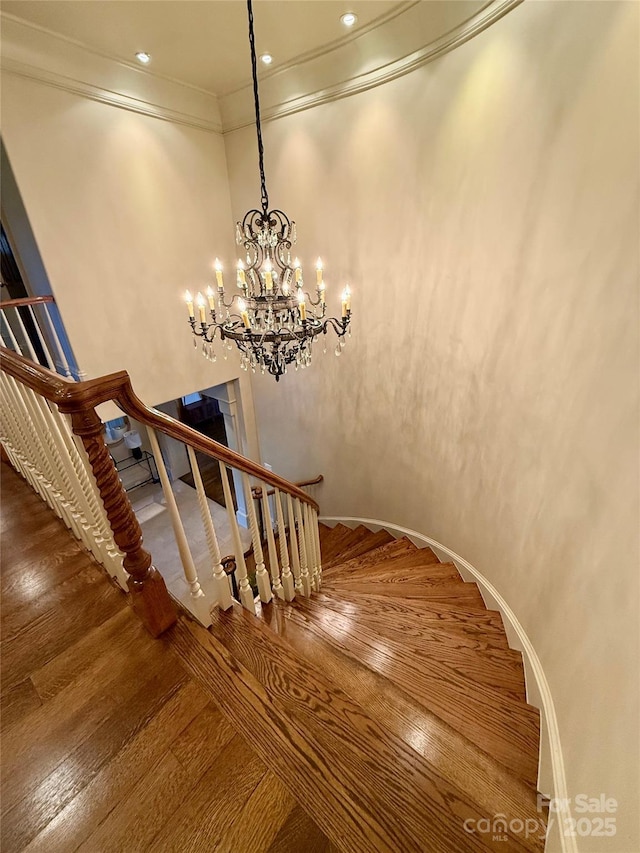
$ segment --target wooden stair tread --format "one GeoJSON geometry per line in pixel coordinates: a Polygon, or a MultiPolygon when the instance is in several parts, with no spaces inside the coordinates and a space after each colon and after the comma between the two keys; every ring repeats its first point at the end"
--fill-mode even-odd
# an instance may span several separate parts
{"type": "MultiPolygon", "coordinates": [[[[354,557],[345,563],[335,562],[325,570],[327,578],[346,580],[356,580],[362,577],[366,577],[375,572],[389,574],[393,570],[401,568],[414,568],[435,569],[437,574],[438,567],[445,565],[450,568],[454,564],[431,560],[429,556],[424,549],[414,551],[400,550],[396,553],[389,553],[385,551],[378,553],[378,547],[358,557],[354,557]]],[[[454,575],[459,579],[460,576],[454,566],[454,575]]],[[[398,542],[402,540],[394,540],[398,542]]]]}
{"type": "Polygon", "coordinates": [[[386,677],[481,748],[487,748],[498,761],[528,784],[534,785],[536,781],[539,739],[539,711],[481,684],[473,684],[440,662],[429,660],[426,656],[417,659],[413,652],[391,647],[383,642],[372,645],[356,631],[345,631],[337,628],[333,620],[311,620],[307,624],[299,610],[305,606],[303,602],[291,610],[291,618],[303,619],[303,624],[319,632],[324,639],[386,677]]]}
{"type": "MultiPolygon", "coordinates": [[[[374,851],[422,853],[426,850],[449,851],[480,851],[488,849],[481,837],[464,832],[460,814],[478,819],[486,813],[398,738],[386,731],[346,694],[331,684],[315,666],[304,664],[273,631],[267,637],[258,619],[234,607],[225,613],[216,613],[210,632],[182,620],[171,630],[172,638],[183,659],[232,722],[240,720],[252,738],[252,745],[288,789],[295,792],[304,809],[315,815],[320,829],[343,853],[370,853],[374,851]]],[[[510,838],[500,849],[523,849],[521,843],[510,838]]]]}
{"type": "MultiPolygon", "coordinates": [[[[431,549],[426,548],[412,550],[408,549],[402,551],[396,556],[386,557],[383,551],[383,558],[378,562],[382,566],[392,560],[406,559],[408,565],[428,566],[441,564],[439,559],[431,549]]],[[[340,555],[327,564],[323,566],[331,576],[341,576],[348,577],[352,575],[356,575],[366,566],[372,565],[371,560],[361,564],[357,561],[356,556],[365,556],[370,552],[366,551],[361,555],[346,555],[347,559],[343,563],[340,555]]],[[[403,542],[406,540],[392,540],[396,542],[403,542]]],[[[371,554],[376,549],[372,547],[371,554]]]]}
{"type": "Polygon", "coordinates": [[[401,557],[371,566],[367,566],[356,572],[345,575],[337,573],[328,576],[327,579],[334,587],[361,581],[400,585],[417,582],[422,582],[434,584],[441,583],[462,583],[462,578],[453,563],[438,563],[426,565],[414,555],[406,557],[401,557]]]}
{"type": "Polygon", "coordinates": [[[478,588],[476,584],[467,582],[443,584],[406,584],[399,588],[391,584],[378,584],[374,582],[356,581],[346,584],[335,584],[329,579],[323,582],[322,590],[333,595],[345,597],[349,600],[354,600],[356,596],[378,594],[390,599],[398,598],[403,601],[419,601],[427,600],[435,602],[455,603],[462,607],[471,605],[480,609],[484,608],[484,603],[478,588]]]}
{"type": "MultiPolygon", "coordinates": [[[[486,615],[490,624],[496,624],[504,631],[500,612],[488,610],[481,597],[478,604],[449,601],[433,601],[425,597],[408,597],[404,599],[387,596],[384,590],[368,592],[348,593],[339,588],[332,588],[329,579],[323,586],[320,595],[330,592],[329,600],[346,607],[352,604],[359,606],[365,602],[387,610],[391,613],[417,613],[426,618],[435,617],[446,618],[449,613],[455,618],[467,619],[466,614],[472,614],[479,616],[486,615]]],[[[464,589],[474,585],[464,582],[464,589]]],[[[454,588],[459,591],[459,584],[454,588]]]]}
{"type": "Polygon", "coordinates": [[[367,529],[362,526],[354,530],[342,524],[338,524],[327,533],[321,536],[321,553],[324,558],[330,559],[334,556],[340,553],[342,549],[364,539],[367,539],[370,533],[367,529]]]}
{"type": "Polygon", "coordinates": [[[378,563],[393,557],[401,555],[405,556],[418,550],[408,539],[394,539],[386,544],[377,547],[360,556],[343,561],[333,563],[326,571],[333,573],[339,572],[342,566],[346,570],[353,568],[358,569],[361,567],[378,563]]]}
{"type": "MultiPolygon", "coordinates": [[[[540,819],[536,790],[510,773],[490,756],[442,720],[414,700],[399,687],[358,661],[345,654],[326,641],[312,635],[294,619],[290,618],[289,608],[280,602],[266,608],[268,625],[296,652],[321,668],[324,674],[338,684],[375,719],[437,767],[440,773],[470,795],[484,808],[505,814],[508,819],[540,819]]],[[[544,849],[544,838],[536,840],[540,850],[544,849]]]]}
{"type": "MultiPolygon", "coordinates": [[[[448,635],[436,629],[414,624],[415,631],[411,633],[388,624],[381,625],[380,620],[340,615],[334,611],[331,628],[341,633],[357,631],[360,637],[373,649],[380,646],[393,653],[409,653],[414,656],[425,656],[433,661],[440,662],[452,670],[476,683],[483,684],[517,701],[526,701],[522,654],[511,649],[480,648],[474,640],[466,637],[448,635]]],[[[325,618],[326,607],[311,598],[296,600],[294,608],[308,615],[309,621],[325,618]]]]}
{"type": "Polygon", "coordinates": [[[394,538],[386,531],[382,530],[376,533],[367,532],[367,536],[343,548],[339,554],[327,559],[323,557],[323,566],[329,568],[335,563],[354,558],[359,556],[382,545],[390,543],[394,538]]]}
{"type": "Polygon", "coordinates": [[[409,604],[396,599],[403,608],[390,611],[386,596],[368,597],[366,602],[338,600],[334,595],[326,595],[322,592],[313,596],[313,601],[321,602],[322,606],[359,623],[369,624],[380,631],[382,635],[420,637],[424,631],[431,632],[443,642],[460,642],[469,648],[502,650],[514,654],[519,654],[509,648],[500,615],[494,611],[452,608],[446,609],[439,603],[417,601],[415,609],[411,609],[409,604]]]}

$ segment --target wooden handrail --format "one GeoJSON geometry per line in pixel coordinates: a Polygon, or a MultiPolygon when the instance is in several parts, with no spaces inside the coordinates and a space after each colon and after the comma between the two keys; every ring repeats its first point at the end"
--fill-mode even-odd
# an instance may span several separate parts
{"type": "Polygon", "coordinates": [[[55,303],[55,298],[51,295],[44,295],[46,296],[30,297],[26,297],[15,299],[0,301],[0,309],[13,308],[38,304],[55,303]]]}
{"type": "MultiPolygon", "coordinates": [[[[293,484],[300,488],[318,484],[323,482],[324,478],[322,474],[319,474],[318,476],[312,479],[297,481],[293,484]]],[[[257,486],[252,488],[252,496],[257,500],[261,499],[262,495],[262,491],[261,487],[257,486]]],[[[275,494],[275,489],[269,489],[266,496],[271,496],[275,494]]]]}
{"type": "Polygon", "coordinates": [[[174,438],[213,458],[250,475],[308,504],[319,512],[319,505],[300,488],[258,464],[169,416],[145,405],[135,394],[127,371],[121,371],[95,379],[78,382],[68,380],[49,370],[5,348],[0,346],[0,365],[4,371],[45,398],[56,404],[61,412],[75,414],[90,411],[102,403],[113,400],[125,414],[174,438]]]}

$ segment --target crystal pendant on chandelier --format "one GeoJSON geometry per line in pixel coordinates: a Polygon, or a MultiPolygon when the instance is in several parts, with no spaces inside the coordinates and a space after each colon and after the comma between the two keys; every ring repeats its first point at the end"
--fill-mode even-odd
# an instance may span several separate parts
{"type": "Polygon", "coordinates": [[[270,210],[264,171],[264,154],[261,130],[252,6],[251,0],[247,0],[262,201],[261,210],[251,209],[236,226],[236,243],[243,248],[245,263],[238,261],[236,279],[238,292],[228,297],[225,291],[222,265],[215,259],[216,289],[208,287],[205,297],[198,292],[195,302],[198,312],[197,320],[192,295],[187,290],[186,301],[195,344],[198,337],[203,339],[203,352],[209,360],[215,361],[213,346],[217,335],[224,347],[232,348],[232,340],[241,352],[241,366],[246,370],[268,372],[278,381],[292,364],[297,371],[311,365],[313,344],[318,335],[326,335],[331,327],[339,337],[336,355],[340,353],[350,332],[351,308],[351,291],[347,285],[342,295],[341,319],[326,316],[324,272],[321,260],[317,260],[314,298],[305,288],[302,268],[297,258],[292,261],[291,250],[297,239],[295,223],[278,209],[270,210]]]}

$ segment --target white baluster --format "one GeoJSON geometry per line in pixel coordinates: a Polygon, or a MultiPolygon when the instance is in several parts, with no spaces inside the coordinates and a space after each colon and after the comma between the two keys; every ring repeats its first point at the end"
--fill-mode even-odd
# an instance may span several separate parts
{"type": "Polygon", "coordinates": [[[269,500],[266,485],[263,485],[262,492],[262,502],[264,523],[266,532],[270,565],[270,572],[272,580],[273,593],[280,599],[285,599],[284,592],[280,578],[280,573],[271,516],[269,500]]]}
{"type": "Polygon", "coordinates": [[[95,520],[93,511],[82,488],[81,484],[73,466],[68,446],[60,429],[58,421],[46,400],[34,393],[34,402],[38,407],[45,425],[46,435],[60,471],[60,475],[66,491],[69,495],[77,513],[78,522],[83,532],[83,540],[91,550],[97,560],[109,570],[110,559],[106,545],[100,529],[95,520]]]}
{"type": "Polygon", "coordinates": [[[312,519],[314,537],[315,539],[317,560],[318,578],[318,590],[320,589],[322,582],[322,559],[320,542],[319,529],[318,512],[314,508],[312,519]]]}
{"type": "MultiPolygon", "coordinates": [[[[14,309],[21,332],[28,351],[28,357],[37,364],[39,362],[34,350],[29,336],[24,325],[19,309],[16,307],[14,309]]],[[[26,355],[19,347],[18,352],[23,355],[26,355]]]]}
{"type": "Polygon", "coordinates": [[[61,414],[53,405],[50,410],[66,448],[77,480],[89,508],[89,514],[95,529],[95,539],[104,552],[105,557],[103,564],[109,573],[123,590],[127,591],[127,581],[129,576],[123,565],[123,554],[116,546],[113,535],[86,452],[79,438],[73,434],[70,423],[70,418],[61,414]]]}
{"type": "Polygon", "coordinates": [[[243,472],[242,477],[243,485],[248,512],[253,545],[254,557],[256,565],[256,581],[261,601],[265,603],[269,603],[273,597],[269,577],[265,567],[260,531],[257,519],[255,504],[252,495],[250,480],[247,474],[243,472]]]}
{"type": "Polygon", "coordinates": [[[33,472],[37,490],[52,509],[66,523],[51,481],[51,477],[46,465],[41,449],[38,445],[23,398],[23,388],[13,377],[7,376],[6,388],[13,405],[10,407],[17,429],[22,441],[22,446],[25,462],[33,472]]]}
{"type": "Polygon", "coordinates": [[[44,303],[43,305],[44,313],[46,317],[48,326],[56,347],[58,357],[66,376],[72,378],[70,367],[63,348],[54,322],[51,316],[49,303],[44,303]]]}
{"type": "Polygon", "coordinates": [[[303,594],[308,597],[311,592],[311,579],[309,575],[305,531],[301,503],[299,499],[295,498],[294,500],[298,525],[298,541],[300,552],[300,566],[303,594]]]}
{"type": "Polygon", "coordinates": [[[12,348],[16,353],[21,354],[21,349],[14,334],[8,318],[5,312],[3,310],[2,314],[8,333],[12,347],[8,347],[6,341],[4,340],[4,336],[2,336],[2,345],[8,348],[12,348]]]}
{"type": "Polygon", "coordinates": [[[192,598],[205,598],[199,583],[196,569],[171,485],[155,432],[151,427],[147,427],[148,434],[167,506],[169,512],[176,541],[186,580],[189,585],[192,598]]]}
{"type": "Polygon", "coordinates": [[[9,377],[2,372],[1,377],[2,381],[0,394],[3,401],[3,410],[5,417],[5,428],[11,439],[14,460],[18,465],[18,469],[22,475],[44,502],[51,506],[50,498],[44,487],[42,480],[33,464],[26,446],[26,440],[20,428],[23,423],[23,418],[17,415],[14,401],[9,384],[9,377]]]}
{"type": "Polygon", "coordinates": [[[287,502],[289,525],[289,530],[291,550],[291,563],[295,586],[296,593],[303,594],[303,587],[296,532],[296,523],[293,500],[291,495],[287,494],[287,502]]]}
{"type": "Polygon", "coordinates": [[[52,371],[56,372],[56,365],[53,357],[42,333],[40,324],[34,312],[33,306],[29,304],[28,309],[36,331],[36,333],[44,353],[47,365],[52,371]]]}
{"type": "Polygon", "coordinates": [[[241,602],[246,609],[255,614],[255,603],[252,589],[248,581],[243,551],[229,483],[228,471],[226,466],[221,460],[219,464],[226,507],[233,539],[236,561],[235,576],[241,602]]]}
{"type": "Polygon", "coordinates": [[[21,439],[17,432],[16,425],[14,421],[12,404],[7,389],[8,378],[4,373],[0,373],[0,398],[3,404],[0,410],[4,416],[2,423],[3,438],[13,464],[16,469],[37,492],[36,484],[32,480],[33,474],[26,462],[22,449],[21,439]]]}
{"type": "Polygon", "coordinates": [[[315,552],[315,541],[312,530],[311,513],[311,508],[308,503],[304,503],[303,508],[303,512],[305,532],[305,539],[307,550],[309,571],[311,586],[314,591],[318,591],[317,562],[315,552]]]}
{"type": "Polygon", "coordinates": [[[199,467],[194,449],[187,444],[187,450],[196,488],[201,516],[205,530],[208,548],[212,563],[212,572],[219,609],[228,610],[232,606],[233,601],[229,586],[228,579],[221,563],[221,555],[206,493],[203,484],[199,467]]]}
{"type": "Polygon", "coordinates": [[[290,601],[295,598],[294,582],[289,563],[289,556],[286,531],[283,515],[280,492],[276,488],[274,496],[276,510],[282,569],[282,584],[285,600],[290,601]]]}
{"type": "MultiPolygon", "coordinates": [[[[35,391],[23,385],[23,397],[33,433],[40,447],[41,453],[54,491],[67,525],[72,531],[76,538],[83,542],[86,548],[93,551],[95,546],[90,535],[83,525],[81,515],[77,507],[70,481],[66,475],[51,432],[40,408],[35,391]]],[[[99,560],[99,552],[96,548],[95,557],[99,560]]]]}

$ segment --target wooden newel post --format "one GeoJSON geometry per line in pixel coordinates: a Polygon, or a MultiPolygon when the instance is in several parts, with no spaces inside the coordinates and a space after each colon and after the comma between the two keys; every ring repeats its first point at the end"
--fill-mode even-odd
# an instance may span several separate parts
{"type": "Polygon", "coordinates": [[[115,543],[124,554],[123,565],[129,575],[128,586],[134,610],[152,636],[156,637],[176,622],[176,609],[169,595],[162,577],[152,563],[152,557],[143,547],[142,532],[102,436],[103,424],[94,409],[71,412],[73,431],[83,442],[112,531],[115,543]]]}

